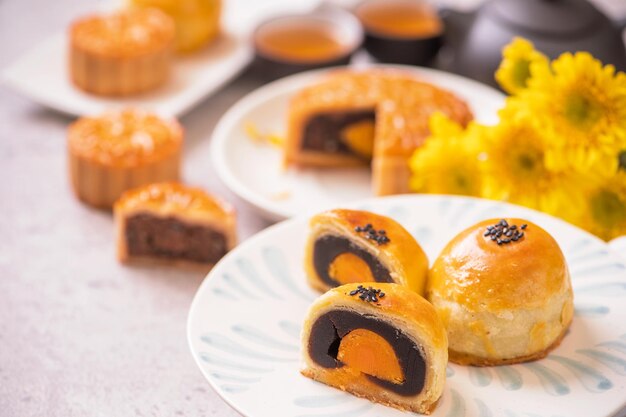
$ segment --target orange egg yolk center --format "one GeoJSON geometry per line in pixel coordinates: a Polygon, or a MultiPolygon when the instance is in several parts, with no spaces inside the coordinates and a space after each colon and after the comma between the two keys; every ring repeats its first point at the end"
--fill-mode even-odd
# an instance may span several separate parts
{"type": "Polygon", "coordinates": [[[355,329],[342,338],[339,347],[337,359],[349,367],[371,376],[394,383],[399,384],[404,382],[404,376],[393,347],[381,336],[371,331],[364,329],[355,329]]]}
{"type": "Polygon", "coordinates": [[[329,268],[329,276],[334,280],[341,284],[367,282],[374,282],[375,280],[369,267],[365,261],[358,256],[351,253],[345,253],[336,257],[330,265],[329,268]]]}

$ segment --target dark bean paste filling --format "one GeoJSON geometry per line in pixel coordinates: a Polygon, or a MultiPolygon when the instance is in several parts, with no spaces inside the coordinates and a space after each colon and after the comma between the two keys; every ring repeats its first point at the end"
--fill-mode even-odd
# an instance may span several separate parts
{"type": "Polygon", "coordinates": [[[316,272],[323,282],[334,287],[341,285],[329,275],[329,267],[336,257],[344,253],[351,253],[362,259],[369,267],[376,282],[393,283],[389,270],[377,259],[371,253],[356,245],[346,238],[332,235],[326,235],[317,239],[314,245],[313,261],[316,272]]]}
{"type": "Polygon", "coordinates": [[[370,375],[366,375],[370,380],[382,387],[399,395],[406,396],[415,396],[421,392],[425,383],[426,369],[426,364],[420,349],[415,342],[401,331],[389,324],[371,315],[362,315],[348,310],[333,310],[319,317],[312,326],[308,349],[310,357],[320,366],[327,368],[339,368],[344,365],[337,358],[340,343],[342,338],[355,329],[365,329],[373,332],[384,338],[393,348],[405,379],[403,383],[397,384],[370,375]]]}
{"type": "Polygon", "coordinates": [[[362,156],[352,151],[348,145],[342,141],[341,134],[343,129],[352,124],[364,121],[371,121],[375,123],[375,113],[372,109],[365,111],[320,113],[310,118],[304,129],[302,143],[302,148],[306,150],[318,151],[326,153],[355,155],[362,158],[362,156]]]}
{"type": "Polygon", "coordinates": [[[173,217],[161,218],[145,214],[137,214],[127,219],[125,235],[128,251],[131,256],[146,256],[170,259],[179,259],[203,263],[214,263],[226,254],[226,240],[224,235],[205,226],[187,224],[173,217]]]}

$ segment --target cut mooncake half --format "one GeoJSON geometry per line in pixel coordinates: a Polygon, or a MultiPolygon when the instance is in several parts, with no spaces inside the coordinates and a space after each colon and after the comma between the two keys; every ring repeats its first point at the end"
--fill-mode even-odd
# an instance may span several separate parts
{"type": "Polygon", "coordinates": [[[517,363],[541,358],[558,345],[565,335],[573,317],[573,295],[569,272],[564,255],[554,238],[542,228],[526,220],[509,218],[485,220],[461,232],[444,248],[432,267],[427,286],[427,296],[442,319],[448,334],[451,361],[461,364],[481,366],[517,363]]]}
{"type": "Polygon", "coordinates": [[[115,203],[114,212],[117,228],[118,258],[124,262],[139,260],[156,260],[170,263],[212,266],[236,244],[236,217],[233,208],[228,204],[198,188],[192,188],[174,182],[152,184],[128,191],[115,203]]]}
{"type": "Polygon", "coordinates": [[[367,165],[371,163],[372,169],[373,190],[376,195],[398,194],[408,192],[410,172],[408,160],[414,151],[423,144],[429,133],[429,120],[431,115],[438,112],[465,126],[473,117],[466,103],[454,94],[423,81],[406,71],[379,68],[363,70],[342,70],[334,71],[320,82],[303,89],[292,98],[288,110],[288,127],[284,158],[285,165],[317,167],[337,167],[367,165]]]}
{"type": "Polygon", "coordinates": [[[317,299],[310,308],[304,323],[302,335],[303,375],[360,397],[399,409],[428,414],[434,409],[443,391],[448,357],[446,332],[432,305],[419,295],[402,285],[377,283],[367,287],[361,284],[348,284],[332,289],[317,299]]]}
{"type": "Polygon", "coordinates": [[[423,294],[428,268],[428,260],[424,251],[408,231],[391,218],[366,211],[341,209],[336,209],[315,215],[310,222],[310,228],[305,257],[305,268],[310,286],[318,290],[323,291],[347,283],[381,282],[402,284],[422,295],[423,294]]]}

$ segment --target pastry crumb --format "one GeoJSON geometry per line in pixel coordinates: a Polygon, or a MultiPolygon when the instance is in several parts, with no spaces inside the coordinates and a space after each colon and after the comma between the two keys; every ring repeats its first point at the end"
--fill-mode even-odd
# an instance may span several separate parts
{"type": "Polygon", "coordinates": [[[260,131],[256,125],[251,122],[247,122],[244,127],[245,132],[249,138],[253,141],[257,143],[267,143],[277,147],[282,147],[285,141],[284,136],[276,133],[272,133],[264,132],[260,131]]]}
{"type": "Polygon", "coordinates": [[[287,190],[283,190],[283,191],[276,192],[271,194],[270,198],[276,201],[280,201],[289,199],[291,196],[291,191],[287,190]]]}

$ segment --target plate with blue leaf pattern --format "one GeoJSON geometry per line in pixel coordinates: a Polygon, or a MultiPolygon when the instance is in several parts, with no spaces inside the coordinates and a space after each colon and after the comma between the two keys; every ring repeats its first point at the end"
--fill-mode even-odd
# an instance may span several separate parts
{"type": "MultiPolygon", "coordinates": [[[[432,415],[438,417],[607,417],[626,411],[626,266],[604,242],[581,230],[553,217],[528,209],[504,203],[464,197],[424,195],[404,195],[367,200],[347,206],[371,211],[393,217],[417,238],[432,262],[447,242],[463,229],[487,218],[522,217],[540,225],[553,235],[562,248],[570,269],[575,297],[575,317],[569,332],[559,347],[542,360],[516,365],[480,368],[448,364],[445,392],[432,415]]],[[[361,399],[303,377],[300,373],[300,330],[307,308],[319,294],[307,286],[302,264],[308,224],[307,216],[283,222],[269,228],[238,246],[213,268],[198,290],[188,316],[188,339],[192,354],[206,379],[224,400],[243,415],[251,417],[297,416],[301,417],[389,417],[406,415],[406,413],[361,399]]]]}

